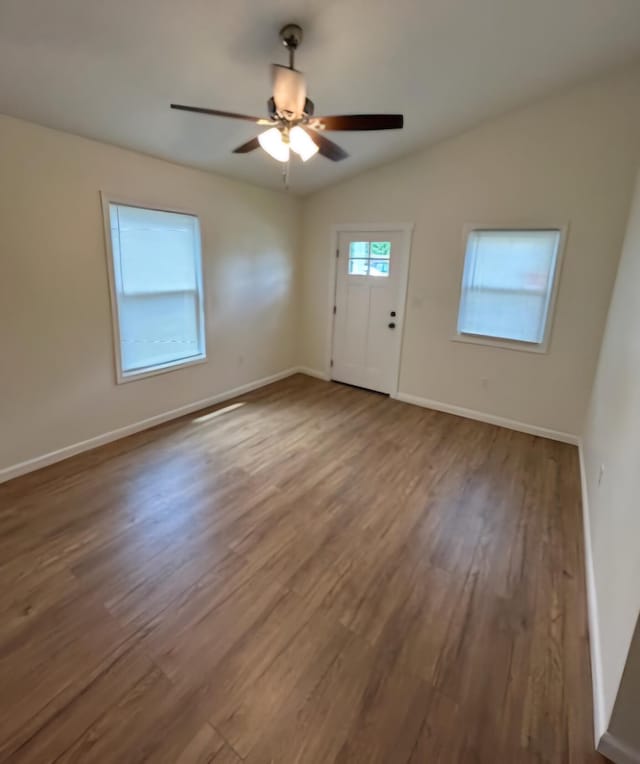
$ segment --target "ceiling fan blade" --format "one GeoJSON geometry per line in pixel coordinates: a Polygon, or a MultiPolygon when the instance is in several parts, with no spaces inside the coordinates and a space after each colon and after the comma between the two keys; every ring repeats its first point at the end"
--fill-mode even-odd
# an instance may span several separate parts
{"type": "Polygon", "coordinates": [[[395,129],[401,129],[403,126],[403,114],[359,114],[357,115],[344,115],[313,118],[312,125],[318,124],[319,129],[341,131],[365,131],[395,129]]]}
{"type": "Polygon", "coordinates": [[[294,118],[300,118],[304,112],[306,97],[306,86],[303,74],[296,70],[273,63],[272,67],[273,85],[273,97],[277,112],[284,112],[294,118]]]}
{"type": "Polygon", "coordinates": [[[235,119],[239,119],[256,123],[267,122],[271,122],[258,117],[223,111],[200,107],[189,106],[177,104],[170,104],[171,108],[174,109],[198,113],[209,115],[225,117],[235,119]]]}
{"type": "Polygon", "coordinates": [[[244,154],[256,150],[260,145],[257,137],[256,137],[235,148],[232,153],[244,154]]]}
{"type": "Polygon", "coordinates": [[[320,133],[313,129],[303,126],[303,128],[317,146],[321,155],[333,161],[341,161],[349,156],[346,151],[320,133]]]}

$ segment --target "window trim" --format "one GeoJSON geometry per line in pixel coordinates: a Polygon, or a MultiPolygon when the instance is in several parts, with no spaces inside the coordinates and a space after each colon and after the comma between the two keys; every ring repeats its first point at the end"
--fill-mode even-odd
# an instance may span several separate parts
{"type": "Polygon", "coordinates": [[[122,384],[200,364],[207,363],[206,320],[206,295],[204,290],[203,241],[199,216],[194,211],[172,206],[146,202],[121,195],[100,191],[109,287],[115,374],[117,384],[122,384]],[[196,276],[197,286],[196,290],[199,319],[199,331],[202,342],[202,353],[188,358],[164,363],[127,372],[123,371],[122,360],[120,328],[116,284],[111,235],[110,204],[133,207],[148,210],[188,215],[195,218],[198,244],[196,268],[196,276]]]}
{"type": "Polygon", "coordinates": [[[462,236],[462,256],[459,271],[459,288],[453,335],[450,341],[539,354],[548,354],[555,315],[555,310],[561,277],[564,254],[569,227],[569,223],[555,224],[551,223],[541,224],[529,224],[525,223],[507,224],[468,223],[464,225],[462,236]],[[542,342],[536,343],[519,340],[464,333],[458,331],[458,322],[463,292],[463,278],[469,237],[473,231],[494,231],[516,232],[525,231],[559,231],[560,235],[547,312],[546,320],[542,342]]]}

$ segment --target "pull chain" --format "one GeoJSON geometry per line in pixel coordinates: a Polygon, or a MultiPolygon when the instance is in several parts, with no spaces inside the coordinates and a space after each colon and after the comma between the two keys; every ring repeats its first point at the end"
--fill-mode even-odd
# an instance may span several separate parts
{"type": "Polygon", "coordinates": [[[288,162],[282,164],[282,177],[283,183],[285,190],[289,190],[289,184],[290,164],[290,160],[286,161],[288,162]]]}

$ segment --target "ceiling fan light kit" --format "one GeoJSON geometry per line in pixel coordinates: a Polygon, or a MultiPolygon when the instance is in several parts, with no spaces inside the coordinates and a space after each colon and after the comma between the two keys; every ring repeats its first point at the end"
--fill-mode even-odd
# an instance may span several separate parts
{"type": "Polygon", "coordinates": [[[333,161],[340,161],[348,157],[348,153],[321,133],[332,130],[345,131],[362,131],[399,129],[403,128],[403,114],[366,114],[314,117],[314,104],[307,96],[304,75],[295,68],[295,53],[303,38],[303,30],[297,24],[287,24],[280,31],[280,40],[289,52],[289,66],[272,65],[273,94],[268,103],[269,118],[263,118],[206,108],[171,104],[171,108],[186,111],[253,122],[270,128],[235,149],[234,153],[248,153],[260,147],[273,158],[284,164],[289,163],[291,150],[305,162],[317,153],[333,161]]]}
{"type": "Polygon", "coordinates": [[[299,126],[295,126],[290,130],[289,137],[292,150],[296,152],[304,163],[319,151],[319,147],[315,144],[311,137],[299,126]]]}
{"type": "Polygon", "coordinates": [[[288,142],[285,142],[284,137],[278,128],[273,127],[258,136],[258,140],[262,148],[271,156],[278,161],[283,163],[289,161],[290,155],[290,147],[288,142]]]}

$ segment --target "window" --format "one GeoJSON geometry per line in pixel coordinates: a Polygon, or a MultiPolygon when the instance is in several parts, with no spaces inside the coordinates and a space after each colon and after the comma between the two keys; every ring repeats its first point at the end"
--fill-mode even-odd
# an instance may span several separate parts
{"type": "Polygon", "coordinates": [[[458,334],[472,337],[511,341],[517,343],[528,343],[529,349],[544,349],[548,333],[549,317],[557,271],[562,233],[561,229],[535,230],[501,230],[475,229],[470,232],[467,242],[458,319],[458,334]]]}
{"type": "Polygon", "coordinates": [[[206,358],[204,329],[200,241],[198,218],[192,215],[126,205],[105,200],[105,213],[110,245],[110,273],[116,342],[117,375],[120,382],[139,376],[155,373],[202,360],[206,358]]]}
{"type": "Polygon", "coordinates": [[[391,251],[391,242],[387,241],[351,241],[349,251],[348,275],[362,276],[385,277],[389,277],[389,271],[391,251]]]}

